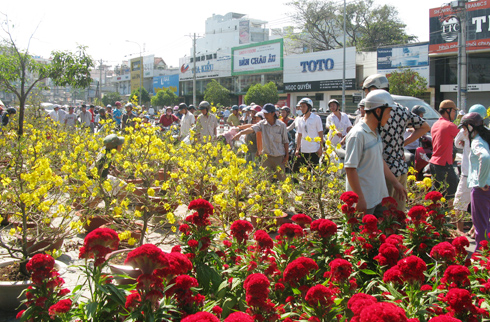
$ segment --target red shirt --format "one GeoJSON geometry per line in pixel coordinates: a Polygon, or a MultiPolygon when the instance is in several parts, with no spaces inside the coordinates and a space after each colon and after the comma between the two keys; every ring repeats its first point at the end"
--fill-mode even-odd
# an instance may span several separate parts
{"type": "Polygon", "coordinates": [[[172,114],[170,118],[168,118],[167,119],[166,114],[165,114],[161,116],[159,122],[162,126],[167,127],[171,125],[175,122],[178,122],[179,120],[176,116],[172,114]]]}
{"type": "Polygon", "coordinates": [[[431,132],[432,137],[433,153],[429,163],[444,166],[447,164],[453,164],[453,143],[455,138],[459,131],[455,124],[443,118],[441,118],[432,125],[431,132]]]}
{"type": "Polygon", "coordinates": [[[95,114],[93,109],[92,109],[87,110],[91,113],[91,123],[94,123],[94,116],[95,114]]]}

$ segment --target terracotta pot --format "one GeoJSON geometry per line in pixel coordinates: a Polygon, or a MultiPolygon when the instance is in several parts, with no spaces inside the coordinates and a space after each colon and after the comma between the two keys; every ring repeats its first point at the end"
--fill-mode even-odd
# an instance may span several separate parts
{"type": "Polygon", "coordinates": [[[111,217],[107,215],[103,215],[99,216],[98,215],[88,216],[83,213],[83,211],[77,211],[75,215],[79,216],[82,221],[84,221],[84,228],[87,233],[92,231],[102,226],[102,225],[106,225],[112,222],[112,218],[111,217]],[[86,220],[87,219],[91,222],[88,224],[86,220]]]}
{"type": "Polygon", "coordinates": [[[125,179],[124,181],[127,183],[131,183],[136,185],[140,185],[143,184],[144,180],[140,178],[136,178],[138,179],[125,179]]]}
{"type": "MultiPolygon", "coordinates": [[[[25,294],[21,294],[26,288],[32,285],[32,282],[29,280],[20,282],[16,282],[0,281],[0,310],[7,311],[15,311],[19,307],[21,303],[25,298],[25,294]]],[[[55,266],[61,276],[66,272],[67,266],[63,263],[59,261],[55,261],[55,266]]],[[[0,267],[3,267],[12,264],[18,260],[9,259],[0,263],[0,267]]]]}
{"type": "Polygon", "coordinates": [[[129,249],[125,249],[119,250],[113,252],[106,255],[106,260],[109,262],[108,265],[111,271],[114,276],[114,281],[119,285],[123,285],[132,284],[136,283],[136,280],[142,273],[140,269],[136,269],[129,265],[113,264],[110,263],[111,258],[119,254],[123,254],[132,251],[129,249]],[[126,275],[132,278],[125,278],[116,275],[126,275]]]}
{"type": "Polygon", "coordinates": [[[32,240],[27,240],[26,244],[28,251],[31,256],[41,252],[38,251],[44,249],[42,253],[46,252],[44,251],[48,251],[59,250],[63,246],[64,238],[60,238],[56,240],[55,240],[47,238],[46,239],[36,242],[32,240]],[[48,247],[45,249],[43,248],[48,247]]]}

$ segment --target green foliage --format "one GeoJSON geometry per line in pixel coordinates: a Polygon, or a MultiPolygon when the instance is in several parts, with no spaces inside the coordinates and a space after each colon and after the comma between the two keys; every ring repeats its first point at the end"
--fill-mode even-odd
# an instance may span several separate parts
{"type": "Polygon", "coordinates": [[[109,104],[113,106],[114,106],[116,101],[120,101],[121,99],[121,97],[119,93],[117,92],[112,92],[110,93],[104,94],[104,96],[102,99],[103,105],[106,106],[109,104]]]}
{"type": "Polygon", "coordinates": [[[395,95],[412,96],[416,97],[421,95],[427,91],[427,80],[423,77],[417,72],[413,70],[409,69],[400,69],[395,71],[388,76],[389,83],[390,87],[390,93],[395,95]]]}
{"type": "Polygon", "coordinates": [[[204,100],[205,100],[216,106],[229,106],[230,102],[230,91],[220,84],[213,78],[210,83],[207,84],[204,94],[204,100]]]}
{"type": "Polygon", "coordinates": [[[136,101],[139,102],[140,90],[141,89],[141,96],[142,94],[141,104],[146,104],[150,102],[151,100],[150,96],[148,92],[145,88],[138,88],[140,89],[137,89],[133,90],[130,96],[132,98],[136,97],[135,98],[136,101]]]}
{"type": "Polygon", "coordinates": [[[152,106],[156,106],[160,107],[176,105],[177,104],[179,99],[177,95],[170,89],[165,89],[167,90],[162,90],[158,91],[156,96],[151,97],[151,102],[152,106]]]}
{"type": "Polygon", "coordinates": [[[250,87],[245,96],[245,104],[249,104],[253,102],[257,104],[262,106],[267,103],[276,104],[279,99],[276,83],[270,82],[264,85],[260,84],[256,84],[250,87]]]}
{"type": "MultiPolygon", "coordinates": [[[[346,5],[346,24],[347,46],[354,46],[360,51],[372,51],[381,46],[407,43],[417,40],[415,36],[406,34],[405,29],[406,25],[400,21],[397,11],[393,5],[374,6],[374,0],[353,0],[346,5]]],[[[287,36],[313,51],[329,50],[343,47],[343,3],[338,1],[306,0],[298,0],[288,3],[294,10],[293,17],[302,29],[300,33],[287,36]]]]}

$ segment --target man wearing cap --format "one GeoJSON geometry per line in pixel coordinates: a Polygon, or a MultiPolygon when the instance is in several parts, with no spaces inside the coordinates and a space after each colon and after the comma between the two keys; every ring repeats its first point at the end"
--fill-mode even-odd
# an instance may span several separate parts
{"type": "Polygon", "coordinates": [[[84,103],[81,107],[81,111],[79,114],[80,123],[83,125],[81,126],[90,127],[91,121],[91,113],[86,110],[86,106],[84,103]]]}
{"type": "Polygon", "coordinates": [[[132,119],[136,117],[136,115],[133,110],[133,105],[132,103],[128,103],[125,105],[126,111],[126,112],[122,117],[122,129],[124,130],[126,127],[134,125],[132,121],[132,119]]]}
{"type": "Polygon", "coordinates": [[[106,114],[108,119],[113,119],[112,108],[112,107],[109,103],[106,108],[106,114]]]}
{"type": "Polygon", "coordinates": [[[458,109],[452,100],[445,100],[440,103],[439,110],[441,118],[432,125],[431,132],[433,149],[433,153],[429,163],[433,181],[433,188],[442,192],[447,200],[454,198],[458,183],[458,178],[454,170],[453,163],[453,146],[454,140],[459,131],[457,127],[453,122],[456,117],[458,109]],[[447,185],[446,189],[443,188],[447,185]]]}
{"type": "Polygon", "coordinates": [[[364,111],[365,103],[365,99],[363,99],[359,102],[358,107],[359,113],[356,117],[354,122],[354,126],[355,125],[363,119],[365,115],[365,109],[364,111]]]}
{"type": "Polygon", "coordinates": [[[284,170],[289,157],[289,144],[286,125],[283,122],[279,121],[275,112],[275,105],[268,103],[261,109],[265,119],[251,126],[250,128],[235,135],[234,140],[238,139],[241,135],[256,132],[262,132],[262,139],[263,153],[267,157],[263,165],[263,166],[274,172],[281,181],[285,179],[284,170]],[[282,171],[277,171],[279,166],[282,171]]]}
{"type": "Polygon", "coordinates": [[[341,142],[342,138],[349,132],[352,127],[352,125],[346,113],[340,112],[340,106],[339,102],[335,99],[331,99],[328,104],[331,114],[327,116],[326,123],[326,128],[329,129],[328,138],[330,140],[333,147],[337,146],[337,144],[341,142]],[[335,131],[331,129],[334,125],[335,131]]]}
{"type": "Polygon", "coordinates": [[[195,124],[195,118],[193,114],[188,111],[187,106],[185,103],[180,103],[179,106],[179,112],[182,116],[181,120],[180,133],[180,139],[182,140],[189,135],[191,127],[195,124]]]}
{"type": "Polygon", "coordinates": [[[213,114],[209,112],[210,106],[209,102],[203,100],[199,105],[198,109],[203,113],[197,117],[196,124],[196,131],[201,140],[205,137],[213,139],[217,136],[217,130],[218,124],[217,117],[213,114]]]}
{"type": "Polygon", "coordinates": [[[196,109],[194,105],[190,104],[188,107],[188,112],[192,113],[191,114],[195,115],[196,109]]]}
{"type": "Polygon", "coordinates": [[[320,116],[312,113],[313,101],[307,97],[300,100],[300,104],[303,115],[299,119],[297,124],[296,153],[297,159],[294,165],[293,171],[299,171],[300,167],[304,164],[308,166],[314,166],[319,164],[319,161],[322,154],[323,138],[323,125],[320,116]],[[318,137],[320,141],[316,141],[318,137]]]}
{"type": "Polygon", "coordinates": [[[76,126],[77,122],[77,116],[78,115],[74,114],[74,107],[70,105],[68,114],[66,115],[64,119],[64,123],[67,128],[72,129],[76,126]]]}
{"type": "Polygon", "coordinates": [[[233,105],[232,108],[232,114],[228,116],[227,120],[226,118],[228,124],[229,124],[232,126],[239,126],[240,124],[239,112],[239,108],[237,105],[233,105]]]}

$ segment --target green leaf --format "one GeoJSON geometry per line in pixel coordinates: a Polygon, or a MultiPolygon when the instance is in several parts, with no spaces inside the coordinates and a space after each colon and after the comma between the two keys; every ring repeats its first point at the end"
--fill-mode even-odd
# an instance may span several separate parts
{"type": "Polygon", "coordinates": [[[377,273],[371,270],[367,269],[363,269],[362,271],[361,269],[361,272],[367,275],[377,275],[377,273]]]}

